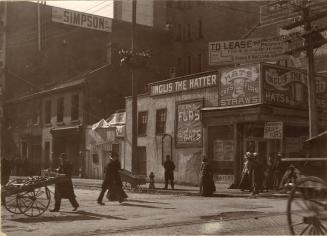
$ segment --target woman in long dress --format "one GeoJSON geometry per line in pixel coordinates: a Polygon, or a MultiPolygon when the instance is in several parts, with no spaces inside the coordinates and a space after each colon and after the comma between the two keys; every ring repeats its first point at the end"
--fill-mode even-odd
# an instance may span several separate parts
{"type": "Polygon", "coordinates": [[[212,171],[206,158],[204,158],[201,164],[200,173],[200,192],[202,196],[211,196],[216,190],[215,185],[213,179],[213,171],[212,171]]]}

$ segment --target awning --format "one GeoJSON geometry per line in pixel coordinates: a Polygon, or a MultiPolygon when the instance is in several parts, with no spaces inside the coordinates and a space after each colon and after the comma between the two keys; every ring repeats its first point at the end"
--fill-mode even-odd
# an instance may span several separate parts
{"type": "Polygon", "coordinates": [[[72,135],[76,135],[80,134],[80,133],[82,126],[80,125],[76,126],[70,126],[55,128],[51,129],[50,132],[53,136],[61,136],[72,135]]]}

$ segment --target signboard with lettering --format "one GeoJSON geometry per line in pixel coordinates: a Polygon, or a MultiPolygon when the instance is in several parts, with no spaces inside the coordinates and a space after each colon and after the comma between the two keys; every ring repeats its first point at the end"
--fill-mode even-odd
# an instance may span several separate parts
{"type": "Polygon", "coordinates": [[[272,38],[262,38],[246,39],[226,41],[209,42],[209,65],[225,65],[250,63],[266,61],[274,61],[283,60],[288,58],[289,56],[282,54],[288,50],[288,44],[282,40],[280,36],[272,38]]]}
{"type": "Polygon", "coordinates": [[[231,68],[222,70],[221,80],[220,78],[219,105],[222,107],[230,107],[244,105],[257,104],[261,102],[260,95],[260,89],[259,68],[259,64],[254,66],[246,66],[238,68],[233,69],[231,68]]]}
{"type": "Polygon", "coordinates": [[[215,140],[214,143],[214,152],[213,159],[216,161],[233,161],[234,159],[234,151],[235,149],[234,140],[215,140]]]}
{"type": "Polygon", "coordinates": [[[264,131],[264,138],[267,139],[282,139],[283,137],[283,122],[265,122],[264,131]]]}
{"type": "Polygon", "coordinates": [[[89,14],[83,12],[79,12],[67,9],[52,7],[52,21],[55,22],[86,28],[96,30],[108,32],[111,32],[112,28],[112,19],[100,16],[89,14]]]}
{"type": "Polygon", "coordinates": [[[199,89],[216,86],[218,85],[218,79],[217,81],[218,74],[217,76],[218,72],[206,72],[208,73],[204,73],[190,76],[181,77],[180,79],[171,80],[150,84],[150,96],[154,96],[168,94],[172,93],[181,92],[197,89],[199,89]]]}
{"type": "Polygon", "coordinates": [[[176,147],[195,146],[202,146],[202,126],[200,114],[200,110],[203,105],[203,100],[193,100],[191,101],[185,101],[176,103],[176,129],[175,137],[176,147]]]}

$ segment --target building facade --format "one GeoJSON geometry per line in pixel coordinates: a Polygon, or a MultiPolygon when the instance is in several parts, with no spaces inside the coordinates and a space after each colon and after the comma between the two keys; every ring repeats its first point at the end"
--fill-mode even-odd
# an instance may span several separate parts
{"type": "MultiPolygon", "coordinates": [[[[150,84],[148,94],[138,96],[138,163],[137,171],[148,175],[152,170],[159,180],[163,180],[164,169],[162,165],[167,155],[171,155],[176,166],[175,175],[176,181],[182,183],[198,184],[199,169],[203,156],[207,157],[215,171],[217,180],[223,182],[238,183],[243,164],[242,157],[246,151],[258,152],[264,161],[280,152],[287,158],[306,156],[303,150],[303,141],[308,138],[308,118],[306,76],[305,71],[268,64],[257,64],[223,68],[216,71],[209,71],[150,84]]],[[[323,76],[316,76],[316,102],[319,112],[319,130],[324,131],[327,127],[327,121],[326,90],[327,78],[323,76]]],[[[131,99],[127,97],[126,104],[127,120],[126,161],[125,166],[131,168],[132,163],[130,159],[131,121],[131,99]]]]}
{"type": "MultiPolygon", "coordinates": [[[[124,97],[131,94],[131,84],[129,68],[121,67],[120,49],[129,49],[131,42],[130,23],[89,14],[28,2],[6,2],[7,14],[6,19],[8,23],[5,31],[8,39],[5,46],[6,58],[6,87],[4,100],[5,106],[5,126],[3,134],[3,155],[21,161],[27,159],[31,165],[30,174],[39,174],[41,169],[55,167],[60,153],[66,152],[74,165],[74,175],[83,175],[83,170],[88,157],[86,138],[88,126],[108,116],[124,106],[124,97]],[[84,17],[90,21],[83,22],[84,17]]],[[[169,42],[166,31],[143,25],[136,25],[136,32],[138,36],[135,40],[138,49],[142,50],[167,47],[169,42]]],[[[145,69],[139,70],[136,76],[143,78],[139,83],[139,92],[144,91],[145,85],[150,82],[168,76],[168,64],[167,55],[155,54],[145,69]]]]}

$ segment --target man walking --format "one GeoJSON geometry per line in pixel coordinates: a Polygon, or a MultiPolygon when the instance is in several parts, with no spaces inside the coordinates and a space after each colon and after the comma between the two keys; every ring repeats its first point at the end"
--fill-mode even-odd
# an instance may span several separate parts
{"type": "Polygon", "coordinates": [[[55,184],[55,206],[53,210],[50,210],[50,212],[57,212],[60,210],[61,200],[63,198],[68,198],[70,202],[73,207],[73,211],[76,211],[79,206],[78,202],[76,200],[76,196],[75,196],[71,178],[72,176],[73,167],[71,162],[67,160],[67,157],[65,153],[62,153],[59,159],[60,163],[58,168],[57,171],[59,174],[65,174],[67,179],[63,182],[55,184]]]}
{"type": "Polygon", "coordinates": [[[174,173],[175,166],[169,155],[166,156],[166,161],[164,162],[165,176],[165,188],[163,189],[168,189],[168,181],[170,180],[172,190],[173,189],[174,189],[174,173]]]}

